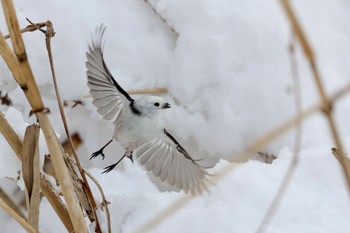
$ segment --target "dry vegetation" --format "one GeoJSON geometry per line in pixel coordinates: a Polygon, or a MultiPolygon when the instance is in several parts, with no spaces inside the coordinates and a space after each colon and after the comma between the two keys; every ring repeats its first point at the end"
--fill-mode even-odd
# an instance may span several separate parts
{"type": "MultiPolygon", "coordinates": [[[[27,214],[23,214],[18,206],[2,192],[0,192],[0,206],[29,232],[38,232],[40,195],[45,196],[66,228],[68,232],[88,232],[85,220],[85,216],[96,225],[95,232],[102,232],[96,213],[96,209],[101,207],[105,211],[108,224],[108,232],[111,232],[108,203],[99,184],[81,165],[75,149],[76,137],[72,138],[66,121],[61,99],[57,88],[52,56],[50,46],[50,41],[54,34],[53,26],[49,21],[35,24],[30,22],[29,26],[21,30],[19,26],[13,4],[11,0],[2,0],[2,5],[10,35],[5,37],[0,31],[0,53],[14,77],[26,96],[39,123],[28,126],[23,141],[18,136],[2,113],[0,113],[0,131],[17,156],[22,162],[22,173],[26,189],[25,193],[27,214]],[[68,140],[65,146],[65,150],[58,140],[47,115],[48,111],[43,102],[33,74],[29,65],[21,33],[39,30],[46,34],[46,42],[57,99],[68,140]],[[46,158],[50,161],[49,167],[54,169],[49,173],[55,177],[59,185],[60,191],[48,181],[47,175],[39,170],[39,156],[38,143],[39,130],[43,132],[50,155],[46,158]],[[97,186],[101,193],[103,204],[97,204],[91,191],[87,176],[97,186]],[[7,45],[6,38],[11,38],[13,50],[7,45]],[[64,151],[70,151],[71,157],[67,155],[64,151]]],[[[301,112],[300,105],[296,106],[297,112],[295,117],[287,121],[254,142],[235,157],[245,160],[251,155],[255,153],[292,128],[297,126],[305,119],[315,113],[321,112],[327,117],[329,126],[337,149],[333,149],[333,153],[342,166],[347,182],[350,189],[350,160],[345,156],[332,111],[332,105],[340,98],[350,92],[350,84],[330,97],[326,96],[312,49],[301,28],[288,0],[281,0],[282,6],[290,22],[292,30],[296,40],[301,46],[310,65],[316,85],[320,95],[321,102],[301,112]]],[[[143,226],[136,230],[136,232],[146,232],[151,230],[176,211],[187,203],[192,200],[192,196],[186,195],[169,206],[143,226]]],[[[278,194],[261,224],[257,232],[264,232],[272,218],[274,213],[288,186],[289,182],[293,175],[293,170],[297,165],[297,155],[291,165],[278,194]]],[[[214,178],[214,183],[234,170],[237,164],[230,164],[222,169],[214,178]]],[[[167,92],[165,88],[154,90],[136,91],[132,93],[167,92]]],[[[299,146],[295,145],[297,151],[299,146]]]]}

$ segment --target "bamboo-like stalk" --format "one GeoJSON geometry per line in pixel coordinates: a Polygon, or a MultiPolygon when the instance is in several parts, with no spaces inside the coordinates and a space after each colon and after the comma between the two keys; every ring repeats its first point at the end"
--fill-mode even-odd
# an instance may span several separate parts
{"type": "Polygon", "coordinates": [[[24,219],[20,216],[11,208],[0,198],[0,207],[2,208],[12,217],[25,228],[28,232],[32,233],[36,233],[37,232],[32,226],[27,223],[25,219],[24,219]]]}
{"type": "MultiPolygon", "coordinates": [[[[69,214],[66,207],[59,197],[57,193],[45,176],[41,174],[40,183],[40,187],[42,192],[49,202],[66,228],[68,232],[73,232],[74,230],[69,214]]],[[[23,143],[1,112],[0,113],[0,131],[19,159],[22,160],[23,143]]]]}
{"type": "Polygon", "coordinates": [[[9,48],[2,34],[0,34],[0,52],[6,63],[24,92],[33,110],[36,115],[45,137],[49,151],[51,155],[57,177],[64,197],[67,204],[67,208],[76,233],[77,232],[88,232],[80,205],[74,194],[74,189],[72,181],[63,158],[64,152],[52,127],[48,117],[43,111],[45,109],[42,100],[40,93],[37,86],[25,52],[24,46],[14,7],[11,0],[2,0],[2,4],[8,27],[11,39],[16,56],[13,53],[9,48]],[[17,56],[18,60],[13,59],[17,56]]]}
{"type": "Polygon", "coordinates": [[[16,133],[12,128],[6,119],[2,112],[0,112],[0,133],[3,135],[7,142],[11,142],[9,144],[21,161],[22,157],[22,151],[23,147],[22,142],[18,135],[16,133]]]}
{"type": "Polygon", "coordinates": [[[290,0],[282,0],[281,3],[284,10],[290,22],[291,26],[297,37],[300,43],[304,53],[309,62],[312,73],[313,78],[315,82],[322,104],[323,109],[322,109],[326,116],[331,132],[333,139],[338,151],[339,157],[339,162],[341,163],[343,170],[347,183],[350,195],[350,166],[346,162],[346,158],[336,124],[333,115],[332,108],[332,104],[331,100],[327,97],[324,86],[322,82],[320,73],[317,67],[316,60],[310,43],[307,39],[297,18],[290,4],[290,0]]]}

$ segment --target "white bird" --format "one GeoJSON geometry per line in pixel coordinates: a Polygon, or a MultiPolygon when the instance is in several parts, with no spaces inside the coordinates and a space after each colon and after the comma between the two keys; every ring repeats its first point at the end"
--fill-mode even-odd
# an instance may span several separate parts
{"type": "Polygon", "coordinates": [[[138,99],[133,99],[115,80],[107,67],[103,57],[102,44],[103,37],[106,27],[102,26],[96,29],[96,33],[88,50],[86,63],[88,84],[93,101],[98,113],[106,120],[113,120],[115,127],[112,139],[104,146],[99,150],[92,154],[91,159],[100,155],[104,158],[103,150],[115,139],[125,150],[125,154],[119,161],[105,168],[103,173],[107,173],[113,169],[124,157],[128,157],[133,161],[133,153],[147,171],[151,172],[161,180],[186,192],[195,188],[203,185],[208,173],[187,152],[171,134],[164,128],[161,117],[163,110],[170,108],[170,104],[164,101],[161,97],[155,96],[149,96],[138,99]]]}

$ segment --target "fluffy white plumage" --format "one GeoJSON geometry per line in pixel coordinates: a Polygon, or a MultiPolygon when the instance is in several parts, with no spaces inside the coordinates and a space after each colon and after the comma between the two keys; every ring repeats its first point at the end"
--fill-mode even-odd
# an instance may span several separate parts
{"type": "MultiPolygon", "coordinates": [[[[149,96],[138,99],[131,98],[128,93],[119,86],[108,69],[103,58],[102,41],[105,28],[103,25],[96,29],[96,33],[88,52],[86,65],[87,69],[88,85],[93,99],[93,104],[96,106],[98,113],[102,115],[105,120],[112,120],[115,125],[113,138],[125,149],[125,153],[122,159],[126,156],[132,159],[132,155],[135,155],[138,160],[146,169],[160,179],[187,192],[188,191],[203,186],[207,173],[187,152],[168,131],[164,128],[161,116],[162,111],[171,107],[161,97],[155,96],[149,96]]],[[[94,153],[91,158],[101,155],[104,156],[103,150],[112,140],[100,150],[94,153]]],[[[120,161],[106,168],[105,172],[112,170],[120,161]]]]}

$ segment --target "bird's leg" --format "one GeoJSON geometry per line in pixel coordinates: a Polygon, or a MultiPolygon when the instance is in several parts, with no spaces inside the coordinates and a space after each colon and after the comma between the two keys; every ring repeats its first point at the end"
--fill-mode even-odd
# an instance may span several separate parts
{"type": "Polygon", "coordinates": [[[93,153],[92,154],[90,158],[90,160],[100,155],[101,155],[103,160],[105,157],[104,152],[103,154],[103,150],[112,142],[112,138],[110,141],[99,150],[93,153]]]}
{"type": "Polygon", "coordinates": [[[127,156],[128,158],[130,153],[126,152],[117,162],[109,166],[105,167],[103,172],[101,173],[104,174],[105,174],[109,172],[115,168],[122,160],[123,158],[127,156]]]}
{"type": "Polygon", "coordinates": [[[129,152],[127,156],[131,161],[133,163],[134,163],[133,158],[133,151],[129,152]]]}

